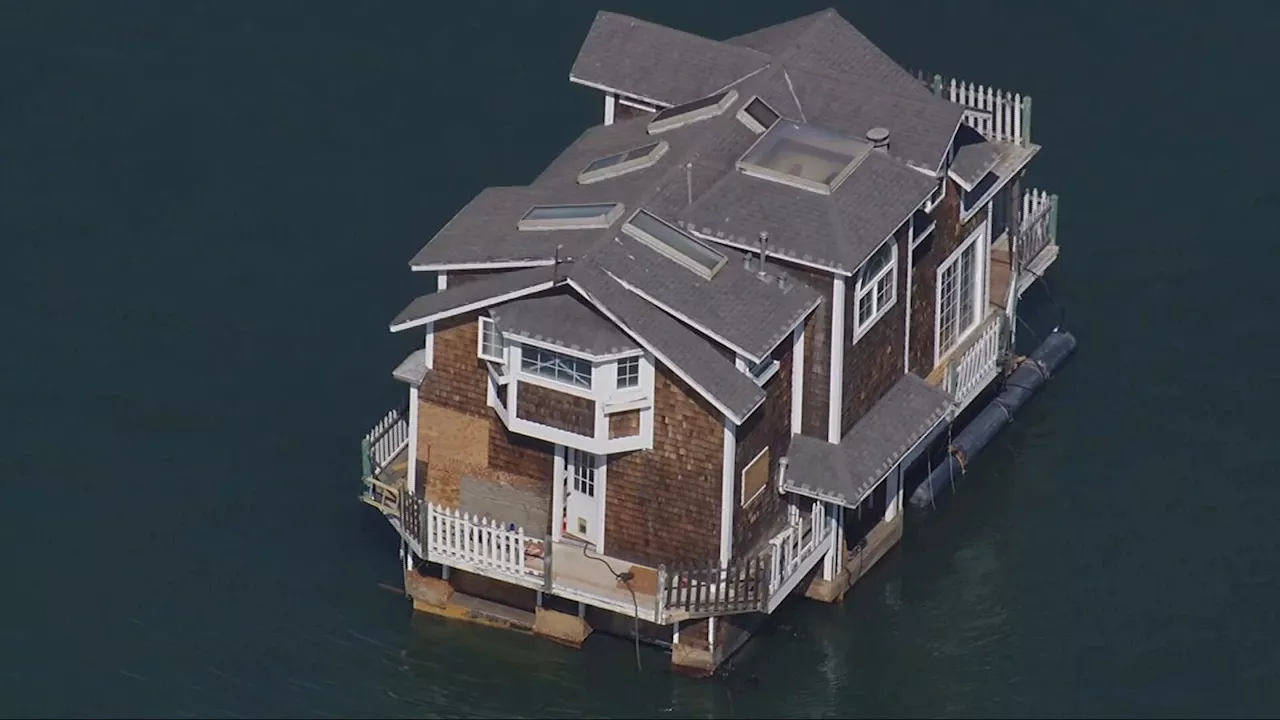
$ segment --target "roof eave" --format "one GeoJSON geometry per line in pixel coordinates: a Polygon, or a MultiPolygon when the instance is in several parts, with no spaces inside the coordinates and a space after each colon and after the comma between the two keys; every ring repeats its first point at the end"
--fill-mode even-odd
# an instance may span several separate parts
{"type": "Polygon", "coordinates": [[[620,329],[660,360],[692,388],[736,425],[742,425],[751,414],[763,404],[767,396],[761,391],[761,397],[746,411],[736,410],[730,408],[695,381],[644,337],[627,326],[602,302],[596,298],[580,284],[569,277],[566,282],[578,293],[620,329]]]}

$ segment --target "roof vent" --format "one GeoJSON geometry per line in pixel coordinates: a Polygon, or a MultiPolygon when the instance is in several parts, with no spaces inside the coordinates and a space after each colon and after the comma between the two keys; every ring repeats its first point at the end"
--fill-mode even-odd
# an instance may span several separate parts
{"type": "Polygon", "coordinates": [[[866,135],[866,139],[872,144],[875,149],[887,152],[889,144],[890,131],[882,127],[874,127],[867,131],[866,135]]]}

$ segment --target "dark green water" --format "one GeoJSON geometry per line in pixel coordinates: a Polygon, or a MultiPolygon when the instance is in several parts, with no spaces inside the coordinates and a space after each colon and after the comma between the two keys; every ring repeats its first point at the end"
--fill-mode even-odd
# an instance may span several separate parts
{"type": "MultiPolygon", "coordinates": [[[[0,4],[0,238],[5,338],[0,364],[5,500],[0,506],[0,714],[19,716],[939,716],[1268,715],[1280,711],[1279,491],[1269,449],[1275,407],[1276,172],[1274,58],[1280,11],[1259,3],[860,2],[840,9],[902,63],[1033,94],[1036,140],[1047,148],[1034,163],[1032,184],[1062,194],[1061,257],[1050,278],[1081,344],[1080,354],[983,457],[943,514],[910,517],[904,545],[839,607],[793,602],[716,683],[672,678],[661,653],[645,650],[638,672],[629,643],[596,636],[582,653],[490,630],[413,618],[403,600],[376,586],[399,581],[395,539],[375,512],[358,504],[358,437],[402,396],[388,374],[413,341],[385,333],[386,321],[427,283],[406,270],[409,256],[483,185],[524,183],[600,112],[597,99],[565,78],[596,7],[565,3],[40,3],[0,4]]],[[[612,3],[610,8],[724,38],[822,7],[817,3],[612,3]]]]}

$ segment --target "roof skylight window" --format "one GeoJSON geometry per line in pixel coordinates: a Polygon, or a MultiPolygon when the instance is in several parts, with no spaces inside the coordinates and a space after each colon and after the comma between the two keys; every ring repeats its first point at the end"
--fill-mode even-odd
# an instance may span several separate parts
{"type": "Polygon", "coordinates": [[[739,120],[756,134],[765,133],[781,116],[759,97],[755,97],[742,108],[736,115],[739,120]]]}
{"type": "Polygon", "coordinates": [[[518,229],[523,230],[562,230],[607,228],[621,216],[625,207],[619,203],[597,203],[595,204],[560,205],[542,205],[532,207],[518,222],[518,229]]]}
{"type": "Polygon", "coordinates": [[[761,136],[737,163],[738,169],[747,174],[828,195],[850,174],[872,149],[870,143],[849,138],[817,126],[781,120],[761,136]]]}
{"type": "Polygon", "coordinates": [[[667,151],[670,145],[665,141],[658,141],[643,146],[620,152],[594,160],[585,167],[578,176],[578,184],[589,184],[651,166],[657,162],[667,151]]]}
{"type": "Polygon", "coordinates": [[[655,115],[648,125],[648,134],[655,134],[720,115],[737,100],[738,94],[736,90],[729,90],[663,110],[655,115]]]}
{"type": "Polygon", "coordinates": [[[679,229],[663,221],[645,210],[640,210],[623,227],[624,232],[657,252],[678,263],[707,280],[711,279],[727,260],[726,256],[679,229]]]}

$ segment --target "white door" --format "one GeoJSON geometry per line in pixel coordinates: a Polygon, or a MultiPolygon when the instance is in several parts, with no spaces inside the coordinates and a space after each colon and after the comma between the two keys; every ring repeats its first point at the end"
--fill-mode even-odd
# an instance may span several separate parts
{"type": "Polygon", "coordinates": [[[597,457],[589,453],[570,448],[565,448],[565,521],[564,530],[565,534],[591,543],[597,543],[600,514],[597,493],[597,457]]]}

